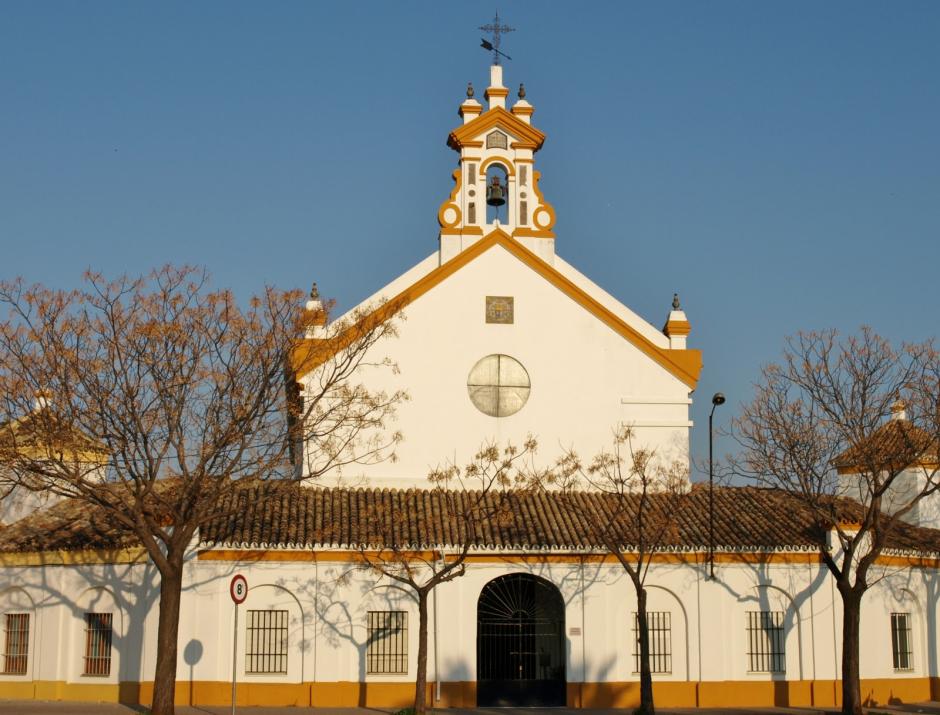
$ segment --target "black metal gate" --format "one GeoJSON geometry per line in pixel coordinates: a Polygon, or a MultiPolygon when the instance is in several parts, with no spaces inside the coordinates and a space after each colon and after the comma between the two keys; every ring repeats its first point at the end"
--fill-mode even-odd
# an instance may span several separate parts
{"type": "Polygon", "coordinates": [[[478,601],[477,622],[477,706],[505,706],[564,706],[566,702],[564,603],[557,588],[543,579],[526,574],[511,574],[493,580],[485,586],[478,601]]]}

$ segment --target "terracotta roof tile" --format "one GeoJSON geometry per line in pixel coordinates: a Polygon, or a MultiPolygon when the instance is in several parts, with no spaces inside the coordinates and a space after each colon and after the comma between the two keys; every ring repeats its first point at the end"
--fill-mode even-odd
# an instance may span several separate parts
{"type": "MultiPolygon", "coordinates": [[[[478,493],[434,490],[307,488],[294,484],[248,483],[229,495],[223,506],[230,516],[221,517],[200,531],[201,544],[244,547],[340,548],[377,547],[390,540],[407,549],[460,545],[466,526],[457,516],[478,493]]],[[[602,549],[591,537],[591,522],[609,521],[610,498],[600,493],[514,492],[505,499],[506,513],[478,526],[472,542],[475,548],[510,549],[602,549]]],[[[795,498],[781,491],[754,487],[720,487],[715,489],[715,532],[717,549],[741,551],[815,550],[817,541],[811,517],[795,498]]],[[[121,530],[100,511],[68,499],[36,513],[0,531],[0,551],[72,550],[135,545],[135,537],[121,530]]],[[[662,547],[670,550],[703,551],[708,545],[708,489],[695,484],[662,547]]],[[[940,531],[903,524],[894,532],[889,549],[940,554],[940,531]]],[[[858,520],[862,507],[851,500],[838,500],[835,517],[844,522],[858,520]]],[[[623,515],[613,522],[626,546],[637,541],[630,518],[623,515]]],[[[658,519],[671,504],[655,498],[651,501],[650,519],[658,519]]],[[[488,506],[498,506],[493,495],[488,506]]]]}
{"type": "Polygon", "coordinates": [[[866,443],[848,448],[835,458],[833,462],[834,466],[841,470],[848,471],[853,470],[868,471],[871,465],[877,466],[879,470],[887,468],[902,469],[914,463],[924,462],[935,463],[938,458],[938,448],[936,439],[923,429],[904,419],[892,419],[878,428],[866,443]]]}

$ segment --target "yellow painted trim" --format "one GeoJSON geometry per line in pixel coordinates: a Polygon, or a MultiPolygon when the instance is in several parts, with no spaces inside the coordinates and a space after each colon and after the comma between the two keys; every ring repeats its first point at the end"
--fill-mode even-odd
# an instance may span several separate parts
{"type": "Polygon", "coordinates": [[[468,225],[463,225],[465,226],[452,228],[442,227],[439,232],[442,235],[457,235],[482,236],[483,232],[482,228],[478,226],[468,225]]]}
{"type": "Polygon", "coordinates": [[[519,227],[512,231],[512,235],[514,238],[523,237],[546,238],[555,238],[555,233],[551,231],[542,230],[525,227],[519,227]]]}
{"type": "Polygon", "coordinates": [[[541,177],[541,172],[533,170],[532,188],[539,200],[540,206],[534,209],[533,214],[533,220],[540,229],[550,231],[556,223],[556,217],[554,209],[551,204],[546,201],[539,185],[541,177]],[[549,221],[543,224],[536,219],[537,213],[543,210],[549,213],[549,221]]]}
{"type": "Polygon", "coordinates": [[[507,157],[492,156],[481,163],[479,169],[479,173],[481,176],[485,176],[487,168],[491,165],[495,163],[502,165],[506,169],[509,176],[515,176],[515,170],[512,161],[507,157]]]}
{"type": "Polygon", "coordinates": [[[534,112],[534,107],[530,106],[526,107],[513,106],[511,110],[512,114],[520,116],[531,116],[534,112]]]}
{"type": "MultiPolygon", "coordinates": [[[[62,565],[66,566],[85,565],[143,563],[148,557],[143,547],[130,549],[34,552],[26,553],[0,553],[0,567],[16,567],[62,565]]],[[[223,549],[204,549],[197,552],[197,560],[235,562],[348,562],[361,560],[363,554],[356,550],[329,550],[223,549]]],[[[467,563],[547,564],[616,563],[616,558],[608,553],[531,553],[472,554],[467,557],[467,563]]],[[[822,563],[819,554],[813,551],[781,552],[719,552],[715,554],[715,563],[736,564],[813,564],[822,563]]],[[[940,557],[883,555],[877,561],[879,565],[940,569],[940,557]]],[[[654,563],[699,564],[707,562],[706,552],[666,552],[652,555],[654,563]]],[[[416,551],[409,554],[416,559],[432,559],[438,557],[436,551],[416,551]]],[[[371,557],[380,557],[382,552],[371,550],[364,552],[371,557]]]]}
{"type": "Polygon", "coordinates": [[[10,552],[0,553],[0,567],[44,566],[53,565],[121,564],[144,562],[149,558],[146,551],[142,546],[132,548],[116,549],[78,550],[70,551],[62,550],[39,552],[10,552]]]}
{"type": "MultiPolygon", "coordinates": [[[[454,258],[428,273],[364,319],[371,322],[382,322],[496,245],[500,246],[533,270],[685,384],[691,389],[695,389],[702,366],[701,350],[673,350],[660,348],[559,272],[500,229],[496,229],[460,253],[454,258]]],[[[324,351],[305,349],[305,340],[295,350],[293,366],[298,379],[325,360],[324,351]]],[[[343,336],[339,336],[339,344],[343,344],[343,336]]]]}
{"type": "Polygon", "coordinates": [[[669,320],[663,328],[663,333],[669,337],[676,336],[686,336],[690,334],[691,330],[691,323],[687,320],[669,320]]]}
{"type": "MultiPolygon", "coordinates": [[[[848,475],[863,474],[869,471],[867,467],[855,465],[849,466],[844,465],[837,467],[837,473],[841,475],[848,475]]],[[[940,469],[940,463],[928,460],[919,460],[906,467],[908,468],[915,467],[930,470],[935,470],[940,469]]]]}
{"type": "Polygon", "coordinates": [[[453,228],[461,222],[462,214],[460,207],[456,202],[457,195],[462,185],[462,173],[461,169],[455,169],[452,173],[452,177],[454,181],[454,186],[450,194],[449,198],[440,205],[438,213],[438,219],[440,227],[453,228]],[[444,215],[448,208],[455,210],[456,218],[452,221],[446,221],[444,215]]]}
{"type": "MultiPolygon", "coordinates": [[[[841,703],[841,682],[836,680],[800,680],[778,681],[768,679],[728,681],[681,681],[653,680],[654,701],[663,708],[724,707],[750,708],[763,707],[838,707],[841,703]]],[[[255,682],[248,680],[238,684],[237,705],[244,707],[350,707],[399,708],[411,705],[414,697],[414,681],[403,681],[255,682]]],[[[0,699],[101,702],[118,702],[130,705],[149,705],[152,701],[153,681],[112,684],[53,681],[4,682],[0,679],[0,699]]],[[[923,702],[932,699],[940,689],[940,678],[934,677],[861,679],[861,694],[866,707],[923,702]]],[[[614,682],[570,682],[566,684],[568,708],[635,708],[639,703],[639,680],[614,682]]],[[[231,684],[227,681],[196,681],[178,680],[174,700],[180,706],[227,706],[231,704],[231,684]]],[[[427,683],[428,704],[438,707],[476,708],[477,683],[473,681],[441,682],[441,700],[434,702],[435,682],[427,683]]]]}
{"type": "MultiPolygon", "coordinates": [[[[390,558],[390,553],[377,550],[369,550],[362,552],[354,550],[330,551],[301,550],[281,551],[275,549],[253,550],[225,549],[207,549],[197,552],[197,560],[233,562],[258,562],[262,561],[275,562],[360,562],[366,557],[375,559],[390,558]]],[[[417,560],[431,560],[439,558],[439,552],[428,550],[402,552],[401,557],[417,560]]]]}
{"type": "Polygon", "coordinates": [[[63,681],[52,681],[46,680],[7,682],[0,680],[0,699],[35,700],[63,700],[87,702],[119,702],[122,692],[122,684],[91,682],[85,683],[70,683],[63,681]]]}
{"type": "MultiPolygon", "coordinates": [[[[375,550],[360,551],[348,550],[325,551],[312,549],[307,550],[249,549],[204,549],[197,553],[197,560],[233,562],[360,562],[364,554],[372,558],[380,558],[382,553],[375,550]]],[[[617,559],[609,553],[554,553],[548,554],[531,552],[526,553],[484,554],[473,553],[466,557],[466,563],[489,564],[617,564],[617,559]]],[[[728,552],[718,551],[714,556],[715,563],[736,565],[793,564],[822,564],[822,559],[816,551],[766,552],[728,552]]],[[[909,556],[882,556],[876,562],[881,565],[940,569],[940,558],[909,556]]],[[[707,552],[664,552],[653,555],[651,560],[656,563],[669,564],[703,564],[708,562],[707,552]]],[[[439,558],[438,552],[431,550],[409,552],[404,555],[417,559],[428,560],[439,558]]],[[[445,560],[452,561],[456,557],[445,555],[445,560]]]]}
{"type": "Polygon", "coordinates": [[[440,208],[438,214],[438,219],[439,223],[442,228],[453,229],[461,223],[462,213],[459,206],[455,203],[445,203],[440,208]],[[455,217],[452,221],[447,221],[445,215],[448,210],[453,210],[455,217]]]}
{"type": "Polygon", "coordinates": [[[522,148],[532,148],[535,152],[544,144],[545,134],[519,119],[510,112],[500,107],[493,107],[481,115],[451,132],[448,138],[448,146],[459,151],[462,147],[477,146],[482,146],[482,142],[477,142],[475,138],[498,126],[517,137],[522,141],[513,143],[514,148],[517,144],[522,148]]]}
{"type": "Polygon", "coordinates": [[[484,97],[488,100],[492,97],[509,97],[509,89],[504,87],[488,87],[484,92],[484,97]]]}
{"type": "Polygon", "coordinates": [[[554,222],[553,219],[553,213],[548,206],[538,206],[533,213],[533,221],[539,229],[547,231],[554,222]]]}
{"type": "MultiPolygon", "coordinates": [[[[383,557],[383,552],[375,550],[360,551],[354,550],[323,551],[319,550],[234,549],[206,549],[198,552],[197,560],[233,562],[360,562],[364,555],[374,559],[383,557]]],[[[486,554],[471,554],[466,557],[466,563],[491,564],[616,564],[618,559],[607,553],[580,554],[576,553],[557,553],[547,554],[532,552],[528,553],[486,554]]],[[[714,559],[718,563],[755,565],[771,563],[798,564],[813,564],[821,562],[819,553],[808,552],[717,552],[714,559]]],[[[665,552],[652,555],[655,563],[684,564],[704,564],[708,559],[706,552],[665,552]]],[[[428,560],[439,558],[438,552],[431,550],[405,552],[404,555],[415,559],[428,560]]],[[[452,561],[457,557],[445,555],[445,560],[452,561]]]]}

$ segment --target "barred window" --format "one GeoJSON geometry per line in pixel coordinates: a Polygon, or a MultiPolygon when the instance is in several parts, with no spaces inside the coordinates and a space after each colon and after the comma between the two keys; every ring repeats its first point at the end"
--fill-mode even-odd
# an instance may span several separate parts
{"type": "Polygon", "coordinates": [[[785,673],[784,628],[784,613],[779,611],[747,611],[747,636],[748,646],[749,672],[762,673],[785,673]]]}
{"type": "Polygon", "coordinates": [[[891,625],[893,664],[895,670],[913,670],[911,627],[910,613],[891,613],[891,625]]]}
{"type": "Polygon", "coordinates": [[[368,616],[367,653],[367,673],[374,674],[392,673],[405,675],[408,671],[407,634],[407,611],[369,611],[368,616]]]}
{"type": "Polygon", "coordinates": [[[95,676],[106,676],[110,674],[111,664],[112,630],[113,613],[85,613],[85,632],[84,675],[95,676]]]}
{"type": "MultiPolygon", "coordinates": [[[[647,611],[647,623],[649,636],[650,668],[652,673],[671,673],[671,612],[653,612],[647,611]]],[[[634,673],[640,673],[641,667],[639,615],[634,611],[633,627],[634,657],[634,673]]]]}
{"type": "Polygon", "coordinates": [[[245,673],[250,674],[286,674],[288,653],[288,610],[249,610],[246,628],[246,658],[245,673]]]}
{"type": "Polygon", "coordinates": [[[3,661],[3,674],[13,675],[27,673],[29,622],[29,613],[6,613],[5,618],[5,631],[3,661]]]}

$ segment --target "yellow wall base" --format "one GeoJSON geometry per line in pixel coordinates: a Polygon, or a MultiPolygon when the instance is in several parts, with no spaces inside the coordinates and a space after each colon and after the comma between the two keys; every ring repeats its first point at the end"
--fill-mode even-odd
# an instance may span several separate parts
{"type": "MultiPolygon", "coordinates": [[[[754,681],[654,682],[654,700],[661,707],[833,707],[841,704],[840,680],[811,681],[754,681]]],[[[410,706],[414,699],[414,684],[410,682],[312,682],[283,684],[246,682],[238,684],[237,699],[240,706],[297,706],[397,708],[410,706]]],[[[148,705],[152,700],[153,682],[128,682],[117,684],[69,683],[62,681],[0,681],[0,699],[117,702],[148,705]]],[[[920,702],[940,698],[940,678],[864,679],[861,684],[862,696],[867,706],[920,702]]],[[[589,683],[567,684],[567,706],[581,708],[632,708],[639,705],[639,682],[589,683]]],[[[231,684],[223,681],[182,681],[177,683],[175,700],[178,705],[224,706],[231,703],[231,684]]],[[[433,702],[434,683],[428,684],[427,701],[439,707],[476,707],[476,682],[449,682],[441,684],[441,699],[433,702]]]]}

